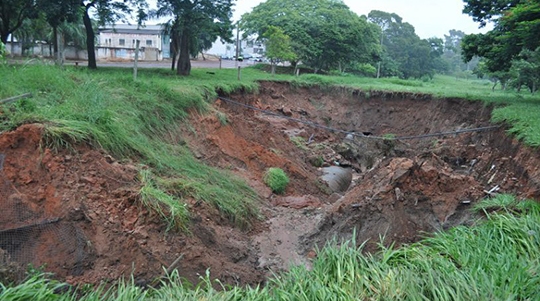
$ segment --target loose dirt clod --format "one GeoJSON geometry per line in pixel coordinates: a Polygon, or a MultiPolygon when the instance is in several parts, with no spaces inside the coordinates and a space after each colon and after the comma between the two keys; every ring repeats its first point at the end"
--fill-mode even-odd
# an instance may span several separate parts
{"type": "Polygon", "coordinates": [[[183,277],[195,283],[209,268],[212,276],[227,284],[246,284],[263,283],[266,276],[295,264],[309,265],[316,249],[335,237],[349,240],[355,232],[358,243],[368,240],[367,251],[373,251],[382,236],[385,244],[415,242],[426,233],[471,222],[469,207],[485,196],[496,193],[513,193],[521,197],[540,198],[540,158],[537,154],[506,135],[503,129],[406,141],[369,138],[375,136],[386,137],[420,135],[489,125],[491,109],[481,104],[457,99],[431,99],[430,95],[352,91],[343,89],[293,88],[284,83],[261,82],[260,94],[226,95],[230,99],[278,114],[271,116],[223,101],[213,104],[227,120],[226,125],[214,115],[191,115],[194,132],[179,128],[196,157],[208,164],[229,170],[249,183],[263,200],[260,205],[264,218],[248,233],[234,228],[208,204],[187,200],[192,214],[191,235],[164,232],[166,225],[139,205],[137,168],[132,161],[121,162],[101,151],[82,144],[73,151],[54,152],[41,145],[41,125],[25,125],[12,132],[0,134],[0,258],[7,268],[0,270],[0,277],[14,279],[28,263],[41,267],[72,283],[97,283],[134,275],[135,280],[150,283],[162,275],[164,269],[174,265],[183,277]],[[352,169],[351,186],[336,194],[321,179],[322,169],[338,164],[352,169]],[[291,180],[283,195],[274,195],[263,182],[264,172],[271,167],[282,168],[291,180]],[[347,132],[362,133],[365,137],[330,131],[280,117],[281,115],[313,122],[347,132]],[[29,228],[34,230],[9,236],[1,234],[53,219],[58,221],[29,228]]]}

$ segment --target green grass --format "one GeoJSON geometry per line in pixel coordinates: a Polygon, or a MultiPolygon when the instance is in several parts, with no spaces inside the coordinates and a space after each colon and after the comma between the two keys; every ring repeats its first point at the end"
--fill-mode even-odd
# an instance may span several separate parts
{"type": "Polygon", "coordinates": [[[275,193],[280,194],[284,193],[287,186],[289,182],[289,178],[283,170],[279,168],[269,168],[266,172],[263,179],[266,185],[271,188],[271,190],[275,193]]]}
{"type": "Polygon", "coordinates": [[[226,70],[213,76],[201,71],[194,70],[193,77],[176,77],[169,70],[140,70],[138,80],[134,83],[129,69],[102,69],[93,72],[82,69],[67,68],[62,70],[55,67],[40,65],[14,66],[1,65],[0,70],[0,99],[31,92],[35,97],[2,106],[0,118],[0,131],[7,131],[25,123],[41,123],[45,125],[44,143],[55,149],[71,148],[75,143],[86,143],[103,148],[119,158],[132,158],[152,168],[152,185],[146,183],[141,191],[141,201],[166,219],[170,228],[185,228],[187,219],[183,199],[189,197],[210,203],[234,223],[245,228],[259,215],[255,205],[258,199],[254,191],[243,182],[227,172],[208,167],[194,158],[178,135],[178,129],[185,125],[189,110],[208,112],[208,103],[215,99],[218,90],[225,93],[242,90],[248,92],[256,91],[258,85],[253,81],[231,81],[231,71],[226,70]],[[158,185],[158,178],[175,181],[191,188],[177,194],[171,189],[158,185]]]}
{"type": "Polygon", "coordinates": [[[102,288],[80,291],[75,295],[71,293],[53,294],[63,284],[53,281],[44,281],[43,276],[35,275],[19,286],[0,289],[0,300],[72,300],[76,295],[79,300],[294,300],[503,300],[538,300],[540,295],[540,205],[535,201],[518,201],[508,196],[501,196],[484,202],[485,207],[500,210],[485,211],[487,219],[479,220],[474,227],[459,226],[447,232],[438,233],[417,243],[397,249],[381,247],[380,252],[373,254],[364,254],[361,247],[356,249],[354,240],[340,243],[333,242],[320,250],[311,270],[301,267],[295,267],[290,271],[272,277],[264,287],[227,287],[211,281],[211,273],[201,278],[201,283],[194,287],[185,284],[176,271],[163,281],[160,287],[143,290],[132,283],[122,281],[108,291],[102,288]],[[213,289],[216,283],[220,290],[213,289]]]}

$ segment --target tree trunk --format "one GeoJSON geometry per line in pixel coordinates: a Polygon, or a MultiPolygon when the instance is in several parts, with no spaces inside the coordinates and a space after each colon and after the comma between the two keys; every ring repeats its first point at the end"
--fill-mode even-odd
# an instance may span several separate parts
{"type": "Polygon", "coordinates": [[[171,70],[173,71],[175,70],[175,66],[177,55],[175,51],[173,51],[172,55],[172,59],[171,70]]]}
{"type": "Polygon", "coordinates": [[[274,60],[271,64],[271,75],[274,76],[275,74],[276,64],[274,60]]]}
{"type": "Polygon", "coordinates": [[[11,35],[11,51],[10,55],[12,59],[15,55],[14,50],[15,52],[14,48],[15,50],[14,45],[14,37],[15,36],[11,35]]]}
{"type": "Polygon", "coordinates": [[[171,33],[171,55],[172,59],[171,70],[173,71],[175,70],[175,66],[178,53],[178,44],[177,42],[178,38],[176,34],[176,30],[173,30],[171,33]]]}
{"type": "Polygon", "coordinates": [[[53,47],[53,57],[56,61],[56,65],[57,63],[59,65],[60,63],[58,55],[58,26],[53,26],[53,42],[54,40],[53,47]]]}
{"type": "Polygon", "coordinates": [[[85,28],[87,37],[87,41],[88,63],[88,68],[91,69],[97,69],[95,50],[95,34],[93,30],[91,20],[89,16],[88,11],[89,7],[86,7],[83,16],[83,21],[85,28]]]}
{"type": "Polygon", "coordinates": [[[183,29],[181,36],[180,45],[180,54],[178,59],[177,68],[177,74],[180,75],[186,76],[190,75],[191,67],[189,48],[189,33],[187,29],[183,29]]]}
{"type": "MultiPolygon", "coordinates": [[[[4,23],[0,25],[0,38],[1,42],[5,45],[7,44],[9,35],[10,35],[9,28],[9,21],[7,18],[4,20],[0,20],[0,22],[2,22],[4,23]]],[[[12,39],[13,41],[13,35],[11,35],[12,39]]]]}

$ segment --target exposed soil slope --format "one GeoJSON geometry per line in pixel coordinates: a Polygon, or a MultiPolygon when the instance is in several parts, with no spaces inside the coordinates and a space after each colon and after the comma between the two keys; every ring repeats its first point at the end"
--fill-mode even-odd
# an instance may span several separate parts
{"type": "Polygon", "coordinates": [[[191,234],[165,233],[165,225],[139,205],[137,170],[145,167],[129,161],[123,162],[82,144],[73,150],[53,151],[41,144],[42,128],[38,125],[24,125],[14,132],[0,134],[0,249],[3,262],[11,262],[0,273],[21,273],[25,264],[46,265],[46,269],[73,283],[110,281],[133,273],[140,284],[149,283],[176,259],[182,257],[178,266],[181,275],[194,282],[209,268],[212,276],[230,284],[260,283],[273,271],[285,269],[292,264],[309,264],[316,246],[321,246],[334,237],[351,239],[355,228],[357,243],[369,240],[367,249],[373,251],[382,234],[386,243],[407,243],[415,241],[426,233],[473,221],[468,208],[491,191],[514,193],[521,197],[540,198],[540,156],[504,134],[503,128],[487,131],[400,141],[373,139],[374,135],[410,136],[488,126],[491,109],[481,104],[456,99],[436,100],[427,95],[401,93],[291,88],[288,84],[264,82],[258,94],[223,95],[228,98],[275,114],[270,115],[224,100],[217,100],[214,106],[222,115],[191,115],[191,129],[181,126],[179,130],[196,156],[208,164],[231,171],[248,182],[261,197],[260,207],[264,217],[249,231],[242,232],[221,218],[214,207],[188,200],[192,216],[191,234]],[[345,193],[333,193],[320,178],[323,168],[338,163],[353,169],[352,186],[345,193]],[[292,180],[283,195],[275,195],[262,182],[263,175],[268,167],[281,167],[292,180]],[[352,136],[297,122],[289,118],[300,119],[348,132],[359,133],[352,136]]]}
{"type": "Polygon", "coordinates": [[[250,257],[249,241],[245,234],[228,226],[217,225],[213,220],[218,220],[215,210],[202,206],[193,211],[192,235],[165,232],[165,226],[158,217],[150,214],[138,204],[138,191],[141,185],[137,179],[137,167],[128,162],[119,162],[107,154],[82,145],[75,150],[56,153],[44,147],[41,143],[42,128],[38,125],[25,125],[13,132],[0,135],[0,150],[2,157],[0,204],[0,226],[3,232],[0,236],[0,247],[9,251],[11,260],[18,262],[22,268],[29,262],[37,267],[46,264],[46,269],[73,283],[97,283],[116,279],[133,274],[140,284],[146,283],[163,274],[163,267],[169,267],[178,257],[183,256],[178,267],[184,277],[194,282],[210,268],[213,276],[230,283],[249,283],[261,281],[260,275],[252,267],[256,259],[250,257]]]}

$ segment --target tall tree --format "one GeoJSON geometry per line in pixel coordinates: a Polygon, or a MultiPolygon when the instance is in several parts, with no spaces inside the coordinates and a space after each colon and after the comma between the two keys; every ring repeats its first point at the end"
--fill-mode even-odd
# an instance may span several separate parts
{"type": "Polygon", "coordinates": [[[462,40],[466,34],[462,31],[453,29],[448,32],[449,33],[444,35],[444,50],[442,58],[448,65],[448,73],[458,75],[464,72],[472,71],[478,64],[480,59],[478,57],[474,57],[470,62],[463,62],[462,57],[462,47],[461,49],[462,40]]]}
{"type": "Polygon", "coordinates": [[[145,12],[147,5],[146,0],[79,0],[79,4],[83,10],[82,17],[86,32],[86,42],[88,54],[88,67],[91,69],[96,69],[97,67],[95,51],[95,32],[93,26],[91,15],[95,15],[97,17],[99,25],[112,24],[121,19],[125,19],[127,15],[133,12],[133,7],[136,7],[137,21],[139,25],[145,20],[147,16],[145,12]]]}
{"type": "Polygon", "coordinates": [[[373,11],[368,14],[368,20],[376,24],[381,28],[383,37],[381,38],[383,49],[380,72],[381,76],[397,76],[405,78],[419,78],[426,75],[431,77],[434,71],[434,67],[439,56],[441,48],[439,41],[433,40],[432,41],[420,39],[416,34],[413,26],[407,22],[403,22],[402,18],[396,14],[379,11],[373,11]]]}
{"type": "MultiPolygon", "coordinates": [[[[376,10],[372,10],[368,15],[368,20],[373,23],[378,25],[381,29],[380,40],[380,45],[383,49],[384,38],[385,34],[384,33],[389,27],[393,23],[401,23],[403,18],[394,13],[389,13],[382,11],[376,10]]],[[[377,78],[381,77],[381,70],[383,58],[381,58],[377,64],[377,78]]],[[[387,53],[383,53],[384,56],[387,53]]]]}
{"type": "Polygon", "coordinates": [[[178,52],[177,75],[189,75],[191,70],[191,63],[190,59],[194,49],[198,49],[200,36],[206,34],[208,40],[215,41],[218,37],[225,41],[231,41],[232,35],[232,0],[158,0],[157,5],[158,9],[152,15],[157,18],[168,17],[172,17],[170,24],[172,25],[171,32],[177,36],[172,38],[179,47],[178,52]]]}
{"type": "Polygon", "coordinates": [[[268,0],[255,7],[252,12],[242,15],[241,28],[248,35],[255,34],[262,38],[265,32],[272,26],[281,28],[285,34],[291,37],[292,47],[299,60],[317,70],[324,69],[339,69],[346,64],[372,62],[376,60],[380,52],[378,30],[375,25],[368,23],[366,19],[355,14],[340,0],[298,0],[294,1],[282,0],[268,0]]]}
{"type": "Polygon", "coordinates": [[[296,54],[293,52],[291,44],[291,38],[287,35],[286,35],[282,29],[278,27],[270,26],[263,36],[265,38],[266,50],[266,57],[270,59],[271,65],[271,72],[273,76],[275,73],[275,68],[278,61],[296,61],[296,54]]]}
{"type": "Polygon", "coordinates": [[[52,38],[54,53],[54,57],[58,59],[59,64],[61,60],[59,54],[59,46],[60,40],[58,36],[58,27],[65,22],[74,23],[80,18],[80,0],[36,0],[37,9],[44,15],[47,22],[51,27],[53,32],[53,40],[52,38]]]}
{"type": "Polygon", "coordinates": [[[492,72],[501,71],[508,71],[512,66],[512,61],[520,56],[523,50],[535,51],[540,45],[540,5],[540,1],[536,0],[463,0],[466,4],[464,11],[483,26],[490,21],[494,23],[494,29],[485,34],[474,34],[465,36],[462,43],[463,57],[464,61],[469,61],[475,56],[480,56],[484,58],[487,69],[492,72]]]}
{"type": "Polygon", "coordinates": [[[15,31],[22,26],[25,19],[33,17],[37,17],[37,12],[35,8],[35,0],[0,0],[0,39],[5,45],[10,34],[11,34],[15,31]]]}

